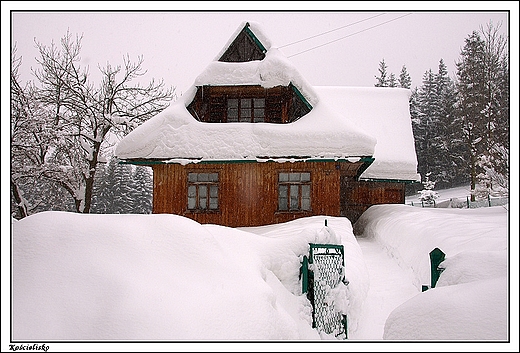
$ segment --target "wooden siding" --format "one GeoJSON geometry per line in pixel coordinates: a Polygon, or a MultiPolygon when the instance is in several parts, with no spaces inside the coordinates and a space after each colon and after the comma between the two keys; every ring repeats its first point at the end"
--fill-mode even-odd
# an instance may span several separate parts
{"type": "Polygon", "coordinates": [[[170,213],[182,215],[195,220],[200,223],[211,223],[234,227],[247,226],[257,226],[283,222],[302,217],[316,215],[340,216],[340,168],[337,162],[298,162],[290,163],[265,162],[261,163],[230,163],[181,165],[177,164],[161,164],[153,166],[154,184],[153,213],[170,213]],[[311,212],[284,212],[278,211],[278,172],[311,172],[311,212]],[[187,176],[189,172],[219,173],[219,210],[210,212],[195,212],[187,210],[187,176]]]}
{"type": "Polygon", "coordinates": [[[347,217],[354,224],[362,213],[372,205],[383,204],[404,204],[405,200],[405,184],[400,182],[357,181],[351,177],[343,177],[341,183],[341,215],[347,217]]]}
{"type": "Polygon", "coordinates": [[[265,58],[265,54],[252,37],[246,29],[250,25],[248,23],[237,36],[233,42],[219,60],[223,62],[244,62],[256,60],[261,60],[265,58]]]}

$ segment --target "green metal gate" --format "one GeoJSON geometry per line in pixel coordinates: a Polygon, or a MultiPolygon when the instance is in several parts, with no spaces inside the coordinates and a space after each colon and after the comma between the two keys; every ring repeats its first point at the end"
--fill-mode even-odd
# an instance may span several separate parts
{"type": "Polygon", "coordinates": [[[304,256],[302,264],[302,292],[307,294],[313,308],[313,328],[315,328],[320,332],[324,332],[328,334],[333,334],[337,337],[347,339],[347,316],[335,310],[334,304],[330,299],[330,291],[338,286],[341,282],[348,284],[344,276],[344,249],[343,245],[328,244],[316,244],[310,243],[309,257],[304,256]]]}

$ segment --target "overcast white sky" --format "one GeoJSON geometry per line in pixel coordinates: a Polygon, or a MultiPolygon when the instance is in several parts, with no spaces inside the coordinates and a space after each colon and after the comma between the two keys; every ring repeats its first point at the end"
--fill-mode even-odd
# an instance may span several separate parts
{"type": "MultiPolygon", "coordinates": [[[[513,96],[518,96],[518,23],[519,1],[427,2],[349,2],[345,1],[261,2],[139,2],[60,2],[2,1],[2,74],[7,78],[9,43],[15,43],[23,60],[21,71],[22,79],[32,79],[30,68],[36,66],[34,40],[47,44],[58,41],[69,29],[72,34],[83,35],[82,64],[89,66],[92,80],[96,83],[97,65],[109,62],[113,65],[121,63],[123,55],[129,54],[134,61],[139,54],[144,56],[144,68],[148,70],[147,79],[164,79],[166,85],[176,87],[177,96],[186,91],[196,78],[216,56],[243,21],[259,22],[275,46],[279,47],[305,78],[313,85],[373,86],[380,62],[384,58],[390,72],[398,74],[405,64],[412,79],[412,87],[420,86],[423,74],[430,69],[436,73],[441,58],[446,62],[451,77],[455,78],[456,64],[465,40],[472,32],[489,23],[502,24],[503,33],[509,33],[511,46],[511,87],[513,96]],[[239,13],[237,5],[243,6],[239,13]]],[[[517,161],[518,102],[513,100],[511,114],[512,150],[511,160],[517,161]]],[[[2,161],[8,164],[7,147],[8,119],[2,119],[2,161]]],[[[7,98],[8,80],[2,80],[2,97],[7,98]]],[[[2,113],[7,116],[9,108],[6,99],[2,99],[2,113]]],[[[519,174],[515,161],[512,170],[513,177],[519,174]]]]}
{"type": "MultiPolygon", "coordinates": [[[[468,34],[489,23],[502,24],[503,33],[508,33],[509,27],[507,10],[513,6],[507,3],[489,2],[488,9],[478,12],[474,10],[451,12],[432,6],[435,11],[397,11],[395,4],[373,2],[371,6],[366,4],[355,12],[338,10],[323,12],[282,12],[278,11],[250,12],[214,12],[209,11],[187,12],[165,12],[167,3],[130,3],[138,9],[158,9],[153,12],[81,12],[79,6],[76,12],[13,12],[11,18],[12,41],[17,43],[18,53],[23,59],[22,78],[30,78],[30,67],[35,65],[34,58],[37,54],[33,40],[49,45],[52,40],[57,41],[67,32],[83,35],[82,63],[89,66],[95,81],[98,64],[109,62],[113,65],[121,63],[123,55],[128,54],[135,60],[139,54],[144,56],[144,67],[149,71],[148,78],[164,79],[167,85],[176,86],[178,94],[185,92],[194,80],[215,57],[244,20],[259,22],[275,46],[279,47],[305,78],[314,85],[374,86],[380,61],[384,59],[390,71],[398,75],[403,65],[407,67],[414,87],[420,85],[424,72],[431,68],[436,73],[441,57],[447,64],[450,76],[455,76],[455,65],[468,34]],[[287,45],[311,37],[315,37],[293,45],[287,45]]],[[[118,1],[117,6],[104,4],[90,10],[120,9],[122,5],[118,1]]],[[[10,9],[36,9],[39,7],[18,4],[10,9]]]]}

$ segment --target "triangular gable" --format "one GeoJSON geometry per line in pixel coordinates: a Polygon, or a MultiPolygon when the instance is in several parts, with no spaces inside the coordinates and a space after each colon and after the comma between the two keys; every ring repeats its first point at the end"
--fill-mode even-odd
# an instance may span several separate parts
{"type": "Polygon", "coordinates": [[[246,23],[242,30],[239,33],[223,54],[218,60],[221,62],[246,62],[258,60],[262,60],[265,58],[265,54],[267,50],[261,42],[250,29],[250,24],[246,23]]]}

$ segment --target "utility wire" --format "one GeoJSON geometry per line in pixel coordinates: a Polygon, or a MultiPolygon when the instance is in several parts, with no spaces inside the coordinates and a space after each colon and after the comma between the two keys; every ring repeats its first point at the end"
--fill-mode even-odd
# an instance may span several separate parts
{"type": "Polygon", "coordinates": [[[377,15],[376,15],[359,21],[351,23],[347,25],[325,32],[300,40],[281,46],[278,48],[282,48],[295,44],[300,43],[304,41],[318,37],[335,31],[354,25],[380,16],[385,14],[386,13],[382,13],[377,15]]]}
{"type": "Polygon", "coordinates": [[[399,19],[408,16],[412,14],[413,13],[409,13],[393,19],[392,19],[362,30],[348,35],[328,42],[308,49],[295,54],[293,54],[289,56],[286,57],[288,58],[292,57],[324,46],[338,41],[355,35],[369,30],[380,26],[399,19]]]}

